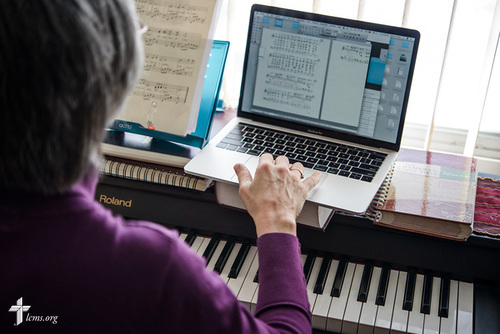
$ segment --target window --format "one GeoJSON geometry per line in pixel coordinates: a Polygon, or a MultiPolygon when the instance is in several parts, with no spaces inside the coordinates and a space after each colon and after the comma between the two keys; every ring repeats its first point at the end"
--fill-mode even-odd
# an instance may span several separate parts
{"type": "MultiPolygon", "coordinates": [[[[500,174],[500,93],[500,50],[498,50],[500,26],[500,0],[368,0],[267,0],[259,3],[330,15],[412,28],[420,31],[421,39],[407,114],[402,146],[476,156],[480,161],[480,171],[500,174]]],[[[222,96],[229,107],[237,107],[250,10],[253,0],[224,0],[215,38],[231,41],[231,46],[225,74],[222,96]]]]}

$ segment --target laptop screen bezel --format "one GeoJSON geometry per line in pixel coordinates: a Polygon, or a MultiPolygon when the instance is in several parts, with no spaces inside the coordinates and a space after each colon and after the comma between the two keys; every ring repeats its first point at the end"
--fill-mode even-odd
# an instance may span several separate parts
{"type": "Polygon", "coordinates": [[[420,33],[416,30],[354,20],[288,9],[256,4],[254,4],[251,9],[244,62],[239,102],[237,113],[239,117],[247,118],[256,121],[309,133],[318,134],[330,138],[347,141],[378,148],[382,148],[397,151],[400,149],[404,124],[406,115],[410,89],[414,71],[418,46],[420,38],[420,33]],[[327,23],[368,30],[414,38],[413,50],[409,64],[409,69],[398,130],[395,143],[386,142],[380,140],[363,137],[343,132],[311,126],[260,115],[249,112],[242,109],[243,103],[243,93],[245,88],[250,44],[253,23],[255,12],[261,12],[278,15],[327,23]]]}

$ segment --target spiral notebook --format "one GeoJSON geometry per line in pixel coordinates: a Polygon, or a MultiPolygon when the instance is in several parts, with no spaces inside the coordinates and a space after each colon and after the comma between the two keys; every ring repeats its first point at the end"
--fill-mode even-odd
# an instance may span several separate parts
{"type": "Polygon", "coordinates": [[[409,149],[401,149],[393,166],[367,213],[374,220],[374,224],[417,233],[457,240],[466,240],[472,232],[477,180],[477,160],[473,158],[449,154],[429,152],[409,149]]]}

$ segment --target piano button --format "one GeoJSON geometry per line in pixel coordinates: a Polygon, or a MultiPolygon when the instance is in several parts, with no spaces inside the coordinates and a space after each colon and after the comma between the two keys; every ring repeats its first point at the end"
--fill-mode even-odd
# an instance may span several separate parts
{"type": "Polygon", "coordinates": [[[192,246],[192,245],[195,240],[197,236],[196,235],[192,230],[191,232],[189,232],[185,239],[184,239],[187,244],[191,246],[192,246]]]}
{"type": "Polygon", "coordinates": [[[366,264],[363,271],[362,278],[357,296],[357,301],[362,302],[366,302],[370,283],[372,275],[373,267],[374,266],[370,264],[366,264]]]}
{"type": "Polygon", "coordinates": [[[403,305],[403,310],[412,311],[413,307],[413,302],[415,289],[416,271],[412,270],[410,270],[407,275],[403,305]]]}
{"type": "MultiPolygon", "coordinates": [[[[316,259],[312,261],[313,265],[309,271],[309,276],[307,284],[307,293],[310,306],[311,311],[313,307],[314,306],[317,295],[318,294],[314,293],[314,289],[316,282],[320,269],[321,263],[320,259],[316,259]]],[[[306,263],[307,265],[307,261],[306,259],[306,263]]]]}
{"type": "Polygon", "coordinates": [[[358,295],[359,287],[361,283],[363,276],[365,265],[361,264],[356,264],[349,295],[347,301],[346,308],[344,314],[342,325],[342,333],[356,333],[358,325],[360,315],[363,303],[358,301],[358,295]]]}
{"type": "Polygon", "coordinates": [[[232,264],[230,272],[228,276],[230,278],[237,278],[243,264],[247,256],[250,249],[250,244],[246,242],[241,245],[241,247],[233,264],[232,264]]]}
{"type": "Polygon", "coordinates": [[[441,317],[448,317],[449,307],[450,282],[450,279],[444,276],[441,280],[440,292],[439,297],[439,306],[438,315],[441,317]]]}
{"type": "Polygon", "coordinates": [[[214,270],[220,274],[221,273],[222,273],[224,267],[229,257],[230,256],[235,244],[235,242],[231,240],[228,240],[225,245],[223,249],[214,266],[214,270]]]}
{"type": "Polygon", "coordinates": [[[458,299],[458,311],[457,330],[457,334],[468,333],[473,333],[473,302],[474,298],[473,289],[473,284],[465,282],[459,282],[458,299]]]}
{"type": "Polygon", "coordinates": [[[459,282],[451,279],[449,287],[449,298],[448,313],[448,317],[445,318],[441,318],[440,332],[443,334],[453,333],[457,333],[457,315],[458,293],[458,288],[459,282]]]}
{"type": "Polygon", "coordinates": [[[396,291],[398,283],[399,272],[395,270],[390,270],[388,280],[387,288],[387,292],[385,298],[385,305],[379,305],[376,318],[375,327],[378,331],[375,332],[389,332],[391,325],[393,310],[395,301],[396,291]]]}
{"type": "Polygon", "coordinates": [[[258,284],[253,281],[254,277],[257,272],[258,268],[258,257],[259,256],[255,255],[251,264],[247,275],[246,276],[241,288],[237,297],[240,302],[241,302],[250,310],[252,309],[251,304],[253,297],[257,290],[258,284]]]}
{"type": "Polygon", "coordinates": [[[376,301],[376,305],[381,305],[381,306],[385,305],[386,296],[387,292],[388,284],[389,280],[390,268],[386,267],[382,267],[382,270],[377,291],[376,301]]]}
{"type": "Polygon", "coordinates": [[[329,271],[331,265],[332,259],[329,257],[325,256],[322,261],[321,267],[318,276],[315,286],[314,291],[314,293],[319,294],[323,294],[324,289],[326,280],[327,280],[327,275],[329,271]]]}
{"type": "Polygon", "coordinates": [[[335,276],[335,278],[330,295],[333,297],[339,297],[342,289],[343,284],[345,277],[346,270],[348,265],[346,261],[340,259],[335,276]]]}
{"type": "MultiPolygon", "coordinates": [[[[327,317],[328,315],[332,298],[329,293],[324,293],[317,296],[313,309],[312,314],[313,314],[312,319],[313,328],[319,329],[326,330],[327,317]]],[[[332,286],[336,275],[337,269],[339,262],[338,260],[332,259],[330,262],[330,266],[327,272],[325,286],[328,287],[332,286]]]]}
{"type": "MultiPolygon", "coordinates": [[[[421,298],[416,297],[418,298],[414,298],[413,307],[412,311],[409,312],[408,328],[407,329],[408,333],[422,333],[422,329],[424,325],[424,315],[420,311],[421,302],[421,298]]],[[[415,282],[415,296],[419,296],[422,294],[424,277],[422,274],[417,274],[415,282]]]]}
{"type": "Polygon", "coordinates": [[[220,241],[218,237],[214,235],[211,239],[209,243],[203,253],[203,257],[206,259],[207,263],[209,263],[213,255],[213,254],[217,247],[220,241]]]}
{"type": "MultiPolygon", "coordinates": [[[[244,259],[237,275],[235,278],[230,278],[228,282],[228,286],[233,292],[237,296],[238,296],[242,288],[244,282],[247,276],[251,266],[252,262],[253,262],[257,252],[257,246],[252,246],[248,248],[247,254],[244,259]]],[[[241,248],[239,252],[241,254],[241,248]]],[[[243,248],[245,244],[241,247],[243,248]]]]}
{"type": "Polygon", "coordinates": [[[408,274],[407,272],[401,271],[399,274],[398,285],[397,285],[395,301],[392,319],[391,324],[391,333],[397,333],[402,332],[406,333],[409,312],[403,309],[404,298],[407,278],[408,274]]]}
{"type": "Polygon", "coordinates": [[[209,270],[214,270],[215,265],[223,250],[227,242],[226,240],[220,240],[217,245],[217,246],[213,252],[212,251],[212,255],[210,261],[208,261],[207,268],[209,270]]]}
{"type": "Polygon", "coordinates": [[[382,267],[374,267],[370,284],[367,301],[363,306],[360,318],[358,330],[358,334],[371,334],[373,333],[376,317],[378,307],[375,303],[379,282],[382,270],[382,267]]]}
{"type": "Polygon", "coordinates": [[[316,257],[315,255],[311,253],[312,254],[308,254],[304,263],[303,268],[306,283],[309,282],[310,275],[315,261],[316,257]]]}
{"type": "MultiPolygon", "coordinates": [[[[226,283],[227,284],[229,280],[229,277],[228,277],[231,267],[228,263],[232,263],[235,259],[241,247],[241,243],[233,243],[232,249],[231,250],[227,256],[227,259],[226,264],[222,265],[221,269],[220,276],[226,283]]],[[[227,243],[225,248],[229,247],[227,243]]]]}
{"type": "MultiPolygon", "coordinates": [[[[330,308],[328,313],[327,324],[326,330],[333,332],[340,333],[342,329],[342,321],[349,294],[350,289],[355,267],[355,263],[348,263],[345,272],[344,279],[344,283],[341,288],[339,297],[332,297],[330,308]]],[[[339,271],[337,269],[337,274],[339,271]]]]}
{"type": "Polygon", "coordinates": [[[440,317],[438,316],[439,302],[439,297],[441,282],[441,278],[437,277],[433,277],[432,280],[431,300],[432,300],[429,314],[425,314],[424,319],[424,333],[439,333],[440,325],[440,317]]]}
{"type": "Polygon", "coordinates": [[[428,274],[427,273],[424,277],[424,281],[422,297],[421,307],[420,309],[421,313],[426,314],[430,314],[430,310],[432,299],[432,291],[433,279],[432,275],[428,274]]]}

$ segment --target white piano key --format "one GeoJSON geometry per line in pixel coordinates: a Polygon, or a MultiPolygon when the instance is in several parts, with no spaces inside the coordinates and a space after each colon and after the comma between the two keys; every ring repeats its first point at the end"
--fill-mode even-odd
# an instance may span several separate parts
{"type": "Polygon", "coordinates": [[[180,240],[184,241],[188,234],[189,233],[183,233],[185,232],[179,234],[179,236],[180,240]]]}
{"type": "Polygon", "coordinates": [[[234,261],[240,249],[242,244],[240,243],[235,243],[233,248],[224,267],[223,268],[221,274],[220,272],[220,276],[226,283],[227,285],[229,278],[228,276],[231,269],[232,264],[234,261]]]}
{"type": "Polygon", "coordinates": [[[441,278],[437,277],[433,277],[432,290],[431,305],[430,314],[424,314],[424,334],[438,334],[440,325],[440,317],[438,316],[439,304],[439,297],[441,282],[441,278]]]}
{"type": "Polygon", "coordinates": [[[250,269],[247,274],[245,278],[242,286],[237,297],[250,311],[252,309],[251,305],[253,296],[256,292],[259,283],[253,282],[255,276],[258,270],[258,257],[257,252],[251,264],[250,269]]]}
{"type": "Polygon", "coordinates": [[[210,270],[214,270],[214,267],[226,243],[226,241],[224,240],[220,240],[209,262],[207,265],[207,269],[210,270]]]}
{"type": "Polygon", "coordinates": [[[450,282],[450,290],[449,307],[448,318],[441,318],[440,331],[441,334],[454,334],[458,331],[456,329],[457,317],[458,293],[458,281],[452,280],[450,282]]]}
{"type": "Polygon", "coordinates": [[[238,296],[245,280],[249,273],[250,268],[255,257],[257,252],[257,246],[251,246],[245,259],[240,270],[238,277],[234,279],[229,279],[228,286],[236,296],[238,296]]]}
{"type": "Polygon", "coordinates": [[[200,256],[203,256],[203,254],[210,241],[210,238],[208,237],[197,237],[194,243],[193,242],[193,246],[199,244],[199,248],[198,246],[196,253],[200,256]]]}
{"type": "Polygon", "coordinates": [[[423,290],[423,284],[424,276],[421,274],[417,274],[416,278],[415,287],[413,307],[411,312],[409,312],[409,317],[407,333],[420,334],[423,332],[424,318],[424,314],[420,313],[421,302],[421,298],[423,290]]]}
{"type": "Polygon", "coordinates": [[[403,309],[404,296],[407,276],[407,272],[401,271],[399,275],[398,283],[396,291],[396,297],[394,307],[392,320],[391,325],[391,333],[406,333],[407,329],[409,312],[403,309]]]}
{"type": "Polygon", "coordinates": [[[377,316],[375,325],[374,334],[385,334],[390,332],[393,311],[395,300],[397,284],[398,282],[399,272],[395,270],[390,270],[389,279],[386,297],[385,306],[379,305],[377,313],[377,316]]]}
{"type": "Polygon", "coordinates": [[[378,306],[375,304],[378,287],[381,273],[382,269],[381,267],[374,267],[371,280],[369,289],[367,302],[363,305],[360,318],[358,330],[358,334],[372,334],[375,323],[378,306]]]}
{"type": "Polygon", "coordinates": [[[313,314],[312,318],[312,322],[313,328],[321,329],[326,331],[327,318],[332,298],[330,294],[337,270],[339,262],[338,260],[332,259],[331,265],[329,270],[327,274],[327,281],[326,279],[324,290],[322,294],[317,296],[312,312],[313,314]]]}
{"type": "Polygon", "coordinates": [[[314,291],[315,286],[316,282],[320,269],[322,261],[322,258],[318,257],[315,260],[313,267],[310,274],[309,280],[307,284],[307,293],[310,306],[311,310],[312,311],[315,301],[317,295],[314,291]]]}
{"type": "Polygon", "coordinates": [[[473,284],[465,282],[459,282],[458,301],[458,309],[457,334],[466,334],[473,333],[473,284]]]}
{"type": "Polygon", "coordinates": [[[356,334],[360,315],[362,306],[363,303],[357,301],[358,293],[362,278],[363,272],[365,266],[362,264],[356,264],[349,295],[347,301],[347,303],[342,323],[342,333],[349,334],[356,334]]]}
{"type": "Polygon", "coordinates": [[[351,284],[355,268],[355,263],[348,263],[344,280],[339,298],[332,298],[327,320],[327,331],[330,331],[340,333],[342,329],[342,320],[344,315],[348,297],[350,292],[351,284]]]}

